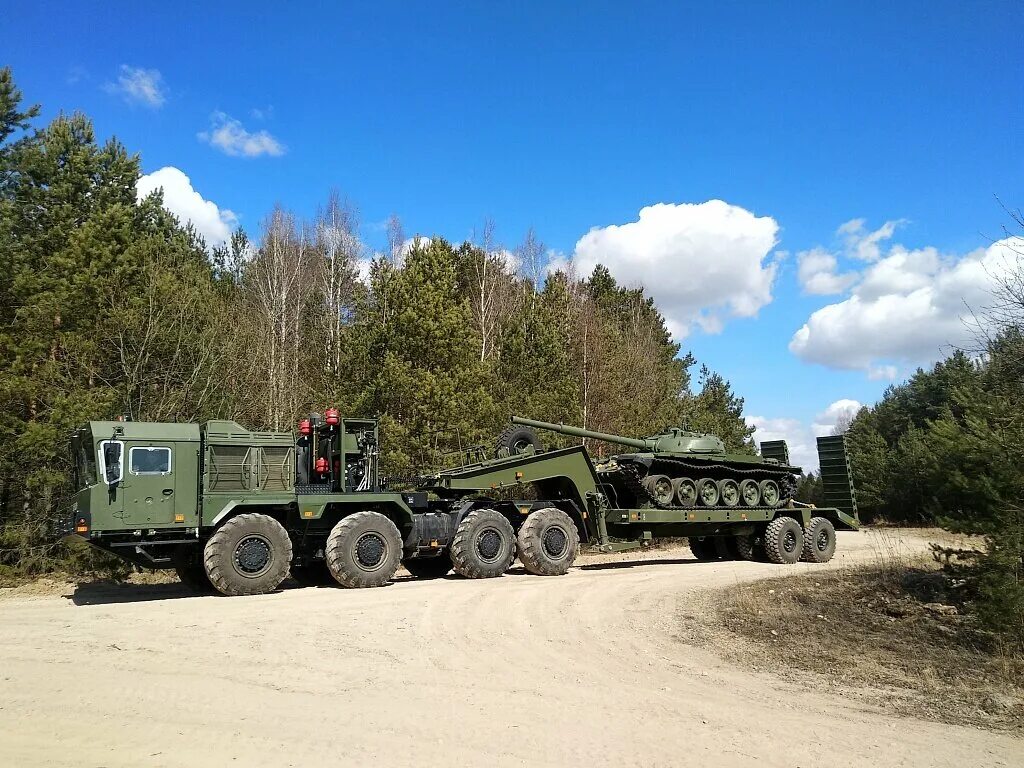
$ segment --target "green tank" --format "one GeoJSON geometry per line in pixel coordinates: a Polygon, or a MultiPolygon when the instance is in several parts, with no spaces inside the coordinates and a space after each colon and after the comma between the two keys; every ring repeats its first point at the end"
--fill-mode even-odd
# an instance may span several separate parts
{"type": "Polygon", "coordinates": [[[722,440],[715,435],[695,432],[680,428],[671,428],[648,438],[631,438],[513,416],[511,426],[503,432],[498,442],[499,455],[512,455],[542,449],[534,430],[538,429],[625,446],[636,450],[614,455],[596,466],[603,490],[613,503],[622,508],[649,506],[664,508],[716,507],[725,508],[778,507],[794,495],[800,467],[790,466],[784,443],[773,443],[775,457],[728,453],[722,440]]]}

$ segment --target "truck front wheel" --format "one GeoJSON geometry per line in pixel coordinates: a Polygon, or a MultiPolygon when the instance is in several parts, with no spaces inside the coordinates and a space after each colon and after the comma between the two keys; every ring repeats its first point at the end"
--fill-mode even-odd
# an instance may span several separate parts
{"type": "Polygon", "coordinates": [[[379,587],[389,582],[393,577],[399,565],[402,553],[402,539],[397,527],[389,518],[377,512],[363,511],[348,516],[336,524],[329,535],[325,552],[328,567],[335,580],[343,587],[354,588],[379,587]]]}
{"type": "Polygon", "coordinates": [[[285,528],[274,518],[261,513],[247,513],[230,519],[215,532],[207,542],[204,549],[204,561],[205,571],[212,585],[222,594],[232,596],[261,594],[274,591],[288,575],[292,556],[292,543],[285,528]]]}

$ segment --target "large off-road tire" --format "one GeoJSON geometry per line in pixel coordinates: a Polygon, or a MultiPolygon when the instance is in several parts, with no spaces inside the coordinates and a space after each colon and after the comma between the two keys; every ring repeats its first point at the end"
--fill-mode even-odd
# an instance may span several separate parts
{"type": "Polygon", "coordinates": [[[794,564],[800,559],[803,549],[803,528],[793,517],[781,516],[772,520],[768,525],[765,531],[763,543],[766,556],[770,562],[778,564],[794,564]]]}
{"type": "Polygon", "coordinates": [[[290,537],[282,524],[268,515],[257,513],[247,513],[232,518],[215,531],[204,547],[203,560],[206,574],[216,590],[225,595],[236,596],[261,594],[274,591],[288,575],[293,552],[290,537]]]}
{"type": "Polygon", "coordinates": [[[724,560],[735,560],[739,559],[739,553],[735,541],[735,537],[726,535],[724,536],[718,536],[714,538],[715,548],[719,559],[724,560]]]}
{"type": "Polygon", "coordinates": [[[507,427],[498,437],[496,443],[496,452],[498,456],[514,456],[527,452],[531,446],[534,451],[539,451],[543,448],[539,437],[535,431],[528,427],[513,424],[507,427]]]}
{"type": "Polygon", "coordinates": [[[172,556],[176,574],[183,585],[194,591],[207,594],[215,591],[214,587],[206,573],[202,558],[202,549],[194,545],[179,545],[172,556]]]}
{"type": "Polygon", "coordinates": [[[756,538],[754,533],[747,534],[739,534],[735,536],[735,548],[738,559],[748,561],[754,561],[760,559],[759,554],[759,547],[755,544],[756,538]]]}
{"type": "Polygon", "coordinates": [[[813,517],[810,523],[803,533],[803,541],[802,560],[809,562],[823,563],[829,561],[833,557],[836,546],[836,533],[834,527],[830,521],[823,517],[813,517]]]}
{"type": "Polygon", "coordinates": [[[518,555],[526,570],[532,574],[548,576],[565,574],[574,562],[579,548],[579,535],[576,526],[567,514],[561,509],[551,507],[531,512],[517,534],[518,555]]]}
{"type": "Polygon", "coordinates": [[[710,561],[719,559],[719,552],[714,537],[705,537],[701,538],[695,537],[689,537],[688,542],[689,548],[696,559],[702,561],[710,561]]]}
{"type": "Polygon", "coordinates": [[[454,572],[468,578],[490,578],[503,575],[510,566],[516,555],[515,535],[511,525],[505,517],[493,509],[476,509],[466,515],[457,527],[450,549],[454,572]]]}
{"type": "Polygon", "coordinates": [[[452,571],[452,561],[450,555],[446,552],[436,556],[411,558],[401,561],[405,568],[413,577],[425,579],[441,578],[452,571]]]}
{"type": "Polygon", "coordinates": [[[389,518],[377,512],[363,511],[345,517],[336,524],[328,537],[325,553],[325,558],[331,574],[337,583],[346,588],[363,588],[384,586],[392,579],[400,563],[402,552],[402,540],[399,530],[389,518]]]}
{"type": "Polygon", "coordinates": [[[293,565],[290,570],[292,578],[302,585],[310,587],[323,586],[333,586],[335,581],[329,569],[325,560],[313,560],[301,565],[293,565]]]}

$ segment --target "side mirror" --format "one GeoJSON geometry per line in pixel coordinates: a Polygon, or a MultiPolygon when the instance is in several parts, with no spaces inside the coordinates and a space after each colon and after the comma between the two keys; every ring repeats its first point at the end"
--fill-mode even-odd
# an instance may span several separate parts
{"type": "Polygon", "coordinates": [[[108,485],[116,485],[122,478],[122,444],[118,442],[108,442],[103,445],[103,450],[105,473],[105,479],[108,485]]]}

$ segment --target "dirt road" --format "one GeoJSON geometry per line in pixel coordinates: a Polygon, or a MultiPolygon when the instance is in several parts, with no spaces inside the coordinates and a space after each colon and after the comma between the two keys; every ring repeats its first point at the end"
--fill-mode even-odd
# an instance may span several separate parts
{"type": "MultiPolygon", "coordinates": [[[[684,609],[701,590],[779,574],[779,566],[744,562],[698,563],[682,548],[604,559],[588,558],[563,578],[539,578],[514,572],[497,580],[401,581],[372,590],[297,589],[251,598],[194,597],[175,584],[127,587],[82,587],[66,596],[33,597],[17,591],[0,598],[0,766],[474,766],[836,766],[1023,766],[1024,741],[965,728],[891,717],[834,695],[809,691],[784,675],[743,671],[682,642],[684,609]]],[[[876,533],[840,534],[839,556],[825,569],[875,557],[882,547],[876,533]]],[[[923,549],[924,542],[905,538],[903,546],[923,549]]]]}

